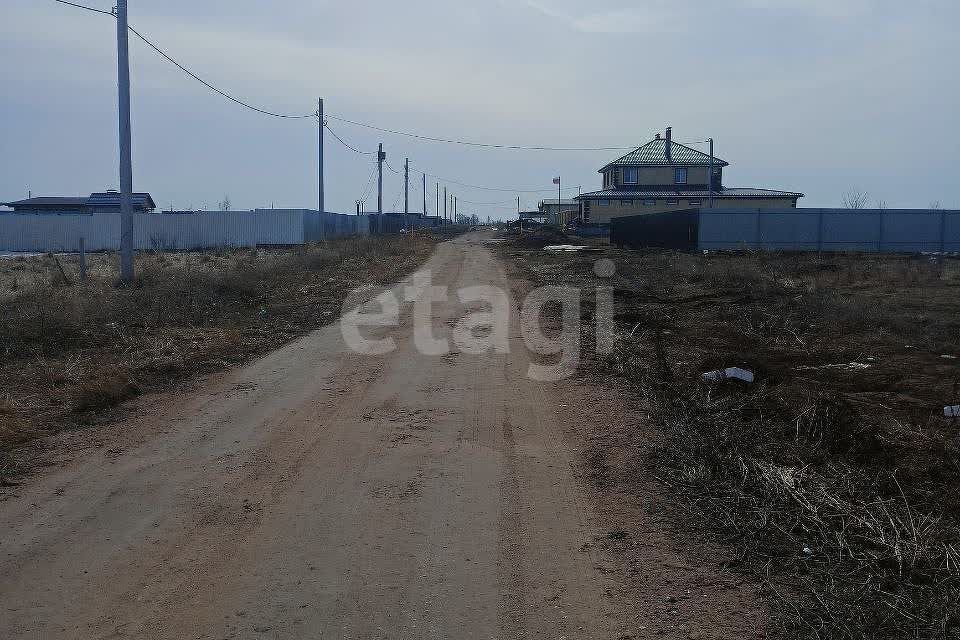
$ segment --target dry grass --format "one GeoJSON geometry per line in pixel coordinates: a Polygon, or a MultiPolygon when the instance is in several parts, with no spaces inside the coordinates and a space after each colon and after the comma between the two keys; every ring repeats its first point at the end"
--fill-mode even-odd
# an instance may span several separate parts
{"type": "MultiPolygon", "coordinates": [[[[690,255],[662,251],[630,252],[609,250],[619,270],[609,284],[616,287],[618,340],[612,356],[592,359],[594,372],[614,372],[632,384],[647,433],[629,434],[591,455],[597,478],[607,485],[629,486],[638,464],[661,478],[686,507],[682,519],[728,544],[737,565],[763,583],[774,613],[772,633],[789,638],[939,638],[960,636],[960,469],[960,424],[943,419],[942,406],[960,402],[960,361],[942,357],[960,355],[960,264],[952,260],[943,265],[923,257],[779,255],[690,255]],[[756,371],[757,383],[703,384],[700,373],[731,365],[756,371]]],[[[511,251],[514,258],[534,280],[596,286],[591,257],[511,251]]]]}
{"type": "Polygon", "coordinates": [[[539,226],[532,230],[526,230],[521,233],[519,227],[499,233],[497,237],[507,239],[509,246],[517,248],[528,249],[541,249],[547,245],[567,244],[571,242],[571,238],[565,233],[553,227],[547,226],[539,226]]]}
{"type": "Polygon", "coordinates": [[[242,249],[187,253],[146,253],[138,256],[136,281],[129,287],[118,286],[116,255],[95,254],[88,257],[88,281],[80,283],[76,256],[48,256],[0,260],[0,363],[6,397],[0,403],[0,467],[0,478],[16,471],[13,452],[27,441],[58,430],[103,419],[102,412],[139,393],[241,363],[335,319],[348,292],[359,285],[391,283],[423,263],[439,239],[436,235],[419,233],[412,236],[353,237],[287,249],[242,249]]]}

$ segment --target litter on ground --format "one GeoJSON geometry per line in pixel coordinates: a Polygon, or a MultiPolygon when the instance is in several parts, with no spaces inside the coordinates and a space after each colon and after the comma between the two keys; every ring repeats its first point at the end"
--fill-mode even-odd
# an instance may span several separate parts
{"type": "Polygon", "coordinates": [[[858,371],[871,368],[872,365],[867,363],[853,362],[848,363],[844,363],[820,365],[816,366],[805,365],[796,367],[795,370],[806,371],[812,371],[824,369],[840,369],[850,371],[858,371]]]}
{"type": "Polygon", "coordinates": [[[596,251],[600,251],[603,249],[599,247],[592,247],[584,245],[573,245],[565,244],[563,245],[549,245],[544,247],[544,250],[555,252],[575,252],[596,251]]]}
{"type": "Polygon", "coordinates": [[[751,383],[755,380],[753,372],[737,367],[731,367],[723,370],[718,370],[709,372],[702,374],[702,378],[707,381],[721,381],[727,379],[736,379],[751,383]]]}

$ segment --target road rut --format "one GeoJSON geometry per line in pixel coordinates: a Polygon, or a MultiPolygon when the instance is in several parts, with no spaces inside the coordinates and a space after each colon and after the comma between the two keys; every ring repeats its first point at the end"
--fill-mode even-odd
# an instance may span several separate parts
{"type": "MultiPolygon", "coordinates": [[[[615,622],[590,550],[592,510],[576,470],[575,453],[565,444],[556,388],[527,379],[528,354],[517,334],[515,304],[509,354],[425,356],[414,347],[410,305],[403,305],[399,326],[377,330],[396,341],[397,349],[384,356],[359,355],[346,348],[337,323],[320,329],[265,357],[180,394],[163,394],[138,401],[138,415],[113,429],[110,442],[45,471],[1,502],[0,637],[113,638],[616,638],[615,622]]],[[[457,288],[485,283],[510,291],[503,268],[475,234],[441,244],[427,265],[436,284],[457,288]]],[[[461,317],[465,308],[454,300],[434,305],[433,322],[439,332],[461,317]]]]}

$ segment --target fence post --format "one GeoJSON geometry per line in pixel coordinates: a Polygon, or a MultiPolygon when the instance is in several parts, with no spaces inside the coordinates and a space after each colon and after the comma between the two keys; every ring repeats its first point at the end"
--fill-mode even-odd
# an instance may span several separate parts
{"type": "Polygon", "coordinates": [[[818,210],[818,222],[817,241],[817,245],[818,259],[822,257],[823,243],[823,218],[824,214],[822,208],[818,210]]]}
{"type": "Polygon", "coordinates": [[[947,211],[941,211],[940,226],[940,235],[938,263],[938,271],[939,278],[943,278],[945,271],[946,234],[946,221],[947,211]]]}
{"type": "Polygon", "coordinates": [[[880,210],[878,217],[878,229],[877,248],[877,252],[881,253],[883,249],[884,221],[884,210],[880,210]]]}
{"type": "Polygon", "coordinates": [[[940,248],[940,252],[941,256],[945,254],[946,248],[946,227],[947,211],[941,211],[940,230],[940,236],[939,240],[940,248]]]}
{"type": "Polygon", "coordinates": [[[87,270],[85,248],[85,239],[82,235],[79,239],[79,256],[80,278],[81,281],[86,281],[87,277],[87,270]]]}

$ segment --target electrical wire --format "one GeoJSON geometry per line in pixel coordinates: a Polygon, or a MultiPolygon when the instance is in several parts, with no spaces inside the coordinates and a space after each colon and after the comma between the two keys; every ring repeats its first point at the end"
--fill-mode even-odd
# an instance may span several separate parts
{"type": "MultiPolygon", "coordinates": [[[[434,175],[427,172],[426,175],[434,179],[445,183],[452,184],[464,187],[486,191],[512,193],[520,194],[525,193],[531,194],[536,193],[556,193],[558,190],[549,188],[543,189],[523,189],[505,188],[489,187],[470,184],[434,175]]],[[[564,187],[562,191],[569,191],[581,188],[579,187],[564,187]]]]}
{"type": "Polygon", "coordinates": [[[103,10],[88,6],[71,2],[64,0],[54,0],[54,2],[94,12],[113,16],[114,14],[110,11],[103,10]]]}
{"type": "Polygon", "coordinates": [[[335,132],[325,123],[324,124],[325,128],[345,147],[350,150],[358,154],[374,156],[376,153],[368,151],[364,151],[354,147],[346,142],[335,132]]]}
{"type": "Polygon", "coordinates": [[[131,26],[128,26],[129,30],[156,52],[183,72],[209,89],[229,100],[237,104],[264,115],[285,119],[304,119],[317,117],[317,112],[313,112],[308,114],[285,114],[274,112],[254,106],[221,90],[204,80],[172,58],[156,45],[131,26]]]}
{"type": "MultiPolygon", "coordinates": [[[[571,152],[610,151],[630,150],[636,147],[615,146],[603,147],[567,147],[533,146],[485,143],[460,139],[438,137],[382,127],[367,123],[327,114],[327,118],[364,128],[425,141],[483,148],[517,150],[571,152]]],[[[304,119],[318,117],[317,111],[305,114],[291,114],[279,113],[255,106],[216,87],[177,61],[133,27],[128,25],[130,31],[157,53],[184,73],[210,90],[230,101],[260,114],[283,119],[304,119]]],[[[116,16],[113,12],[103,10],[66,0],[52,0],[57,3],[101,14],[116,16]]],[[[368,153],[352,148],[331,130],[331,132],[340,142],[358,153],[368,153]]],[[[692,142],[689,144],[699,144],[702,142],[692,142]]],[[[529,192],[534,190],[519,190],[529,192]]]]}
{"type": "Polygon", "coordinates": [[[497,202],[480,202],[465,200],[461,200],[461,202],[478,206],[489,206],[493,207],[498,206],[508,206],[513,207],[516,203],[512,201],[504,202],[503,201],[497,202]]]}
{"type": "MultiPolygon", "coordinates": [[[[250,104],[214,86],[175,60],[158,46],[139,32],[132,26],[128,25],[129,31],[135,35],[157,53],[184,73],[212,91],[233,102],[246,108],[268,116],[285,119],[303,119],[317,117],[317,112],[306,114],[286,114],[270,111],[250,104]]],[[[90,11],[115,17],[115,13],[64,0],[54,0],[54,2],[90,11]]]]}
{"type": "Polygon", "coordinates": [[[377,174],[377,168],[375,164],[374,164],[369,178],[363,191],[364,195],[359,199],[364,203],[370,194],[373,184],[375,178],[377,174]]]}
{"type": "Polygon", "coordinates": [[[349,124],[395,135],[403,136],[426,141],[476,147],[513,150],[550,151],[617,151],[633,149],[636,147],[557,147],[512,145],[476,142],[457,139],[436,137],[381,127],[332,115],[326,115],[326,117],[349,124]]]}
{"type": "MultiPolygon", "coordinates": [[[[434,179],[439,181],[464,187],[487,191],[511,193],[554,193],[557,191],[551,188],[539,189],[519,189],[490,187],[470,184],[436,175],[421,168],[420,172],[434,179]]],[[[334,134],[337,139],[348,148],[359,153],[369,153],[369,155],[376,155],[372,153],[360,151],[335,134],[334,134]]],[[[390,171],[400,176],[400,172],[391,166],[388,160],[384,160],[384,163],[390,171]]],[[[581,188],[572,186],[563,188],[563,191],[570,191],[581,188]]],[[[333,133],[328,124],[327,129],[333,133]]],[[[411,163],[411,169],[416,167],[411,163]]]]}

